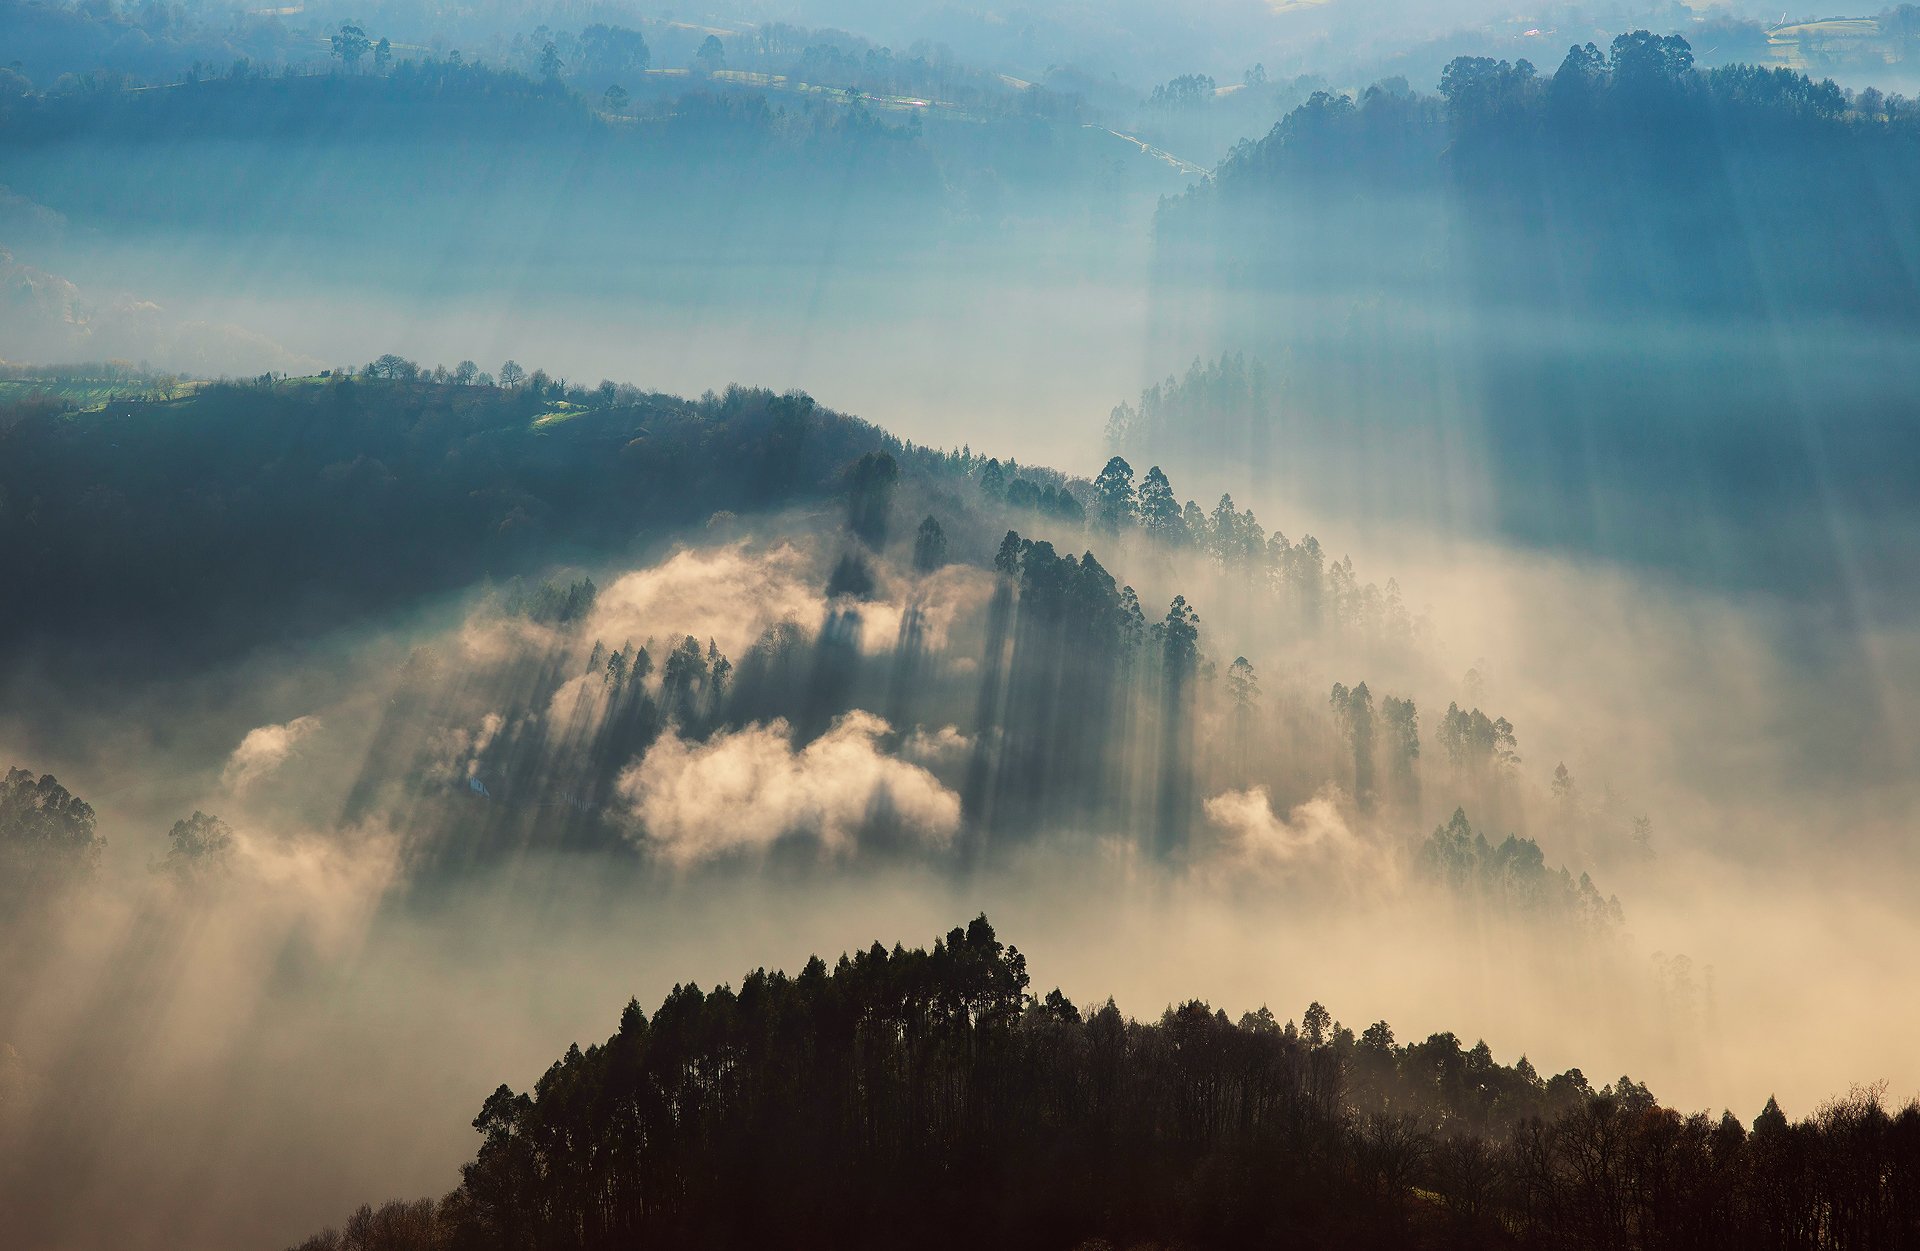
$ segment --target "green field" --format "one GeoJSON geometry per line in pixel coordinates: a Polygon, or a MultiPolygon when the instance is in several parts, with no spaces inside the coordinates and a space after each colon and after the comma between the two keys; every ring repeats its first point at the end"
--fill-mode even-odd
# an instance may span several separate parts
{"type": "Polygon", "coordinates": [[[0,405],[34,399],[50,399],[84,410],[96,410],[115,400],[173,398],[189,394],[202,384],[197,381],[161,375],[121,374],[47,374],[8,371],[0,374],[0,405]]]}

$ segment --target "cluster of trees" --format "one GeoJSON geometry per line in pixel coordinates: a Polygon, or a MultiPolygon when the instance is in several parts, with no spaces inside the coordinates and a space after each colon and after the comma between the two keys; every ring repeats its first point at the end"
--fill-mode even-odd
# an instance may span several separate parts
{"type": "Polygon", "coordinates": [[[1086,511],[1096,532],[1111,536],[1136,532],[1174,548],[1203,553],[1222,568],[1239,572],[1275,594],[1292,611],[1294,626],[1312,634],[1328,628],[1378,639],[1409,640],[1417,627],[1392,578],[1384,588],[1359,581],[1350,557],[1330,562],[1317,538],[1308,534],[1295,544],[1281,531],[1266,532],[1251,510],[1240,511],[1229,494],[1223,494],[1209,514],[1191,499],[1181,505],[1168,476],[1157,464],[1136,484],[1133,466],[1117,454],[1108,461],[1087,491],[1086,511]]]}
{"type": "Polygon", "coordinates": [[[1243,353],[1228,353],[1208,363],[1195,359],[1183,378],[1170,377],[1143,390],[1137,404],[1121,403],[1112,410],[1105,430],[1109,448],[1114,454],[1155,457],[1191,454],[1204,449],[1216,453],[1264,455],[1264,442],[1251,439],[1248,432],[1279,417],[1279,389],[1260,360],[1248,361],[1243,353]]]}
{"type": "Polygon", "coordinates": [[[529,590],[517,580],[509,587],[504,609],[509,613],[545,625],[569,625],[582,620],[590,613],[597,598],[598,590],[590,577],[559,586],[551,581],[542,581],[529,590]]]}
{"type": "Polygon", "coordinates": [[[1890,1110],[1875,1092],[1858,1092],[1795,1124],[1770,1099],[1749,1129],[1730,1113],[1682,1115],[1627,1076],[1596,1089],[1577,1068],[1544,1079],[1524,1057],[1509,1066],[1447,1032],[1402,1045],[1383,1021],[1356,1035],[1317,1003],[1284,1025],[1264,1008],[1238,1018],[1194,1000],[1141,1023],[1108,1003],[1085,1013],[1058,990],[1035,994],[1025,958],[980,917],[923,950],[875,945],[829,965],[816,957],[796,976],[757,970],[735,987],[676,986],[651,1017],[630,1001],[606,1043],[568,1050],[525,1094],[501,1085],[473,1121],[482,1145],[446,1199],[363,1209],[347,1227],[312,1237],[296,1251],[522,1251],[609,1247],[890,1246],[977,1247],[1340,1245],[1650,1251],[1665,1247],[1807,1249],[1902,1246],[1920,1236],[1920,1104],[1890,1110]]]}
{"type": "Polygon", "coordinates": [[[1473,828],[1464,811],[1457,808],[1451,818],[1433,831],[1417,851],[1417,866],[1433,880],[1447,887],[1461,901],[1505,915],[1555,914],[1589,930],[1605,931],[1621,925],[1624,913],[1616,896],[1602,896],[1586,871],[1575,879],[1567,868],[1549,869],[1538,842],[1510,834],[1497,846],[1473,828]]]}
{"type": "Polygon", "coordinates": [[[1189,109],[1201,106],[1212,98],[1218,86],[1211,76],[1200,74],[1188,74],[1175,77],[1166,83],[1155,87],[1148,98],[1148,107],[1156,109],[1189,109]]]}
{"type": "Polygon", "coordinates": [[[1040,829],[1082,826],[1093,820],[1130,827],[1159,853],[1174,856],[1184,851],[1190,810],[1194,688],[1200,673],[1199,616],[1181,595],[1151,625],[1132,586],[1121,587],[1090,550],[1077,557],[1009,530],[994,558],[999,577],[989,612],[977,706],[969,728],[976,738],[962,799],[981,835],[1031,835],[1040,829]]]}
{"type": "Polygon", "coordinates": [[[1051,518],[1070,523],[1084,523],[1087,519],[1086,509],[1069,484],[1058,475],[1028,467],[1023,477],[1019,466],[1011,461],[1004,466],[997,458],[990,458],[978,471],[978,486],[988,497],[1004,501],[1011,508],[1034,511],[1051,518]]]}
{"type": "Polygon", "coordinates": [[[97,834],[95,813],[91,806],[65,789],[50,773],[36,777],[27,769],[11,766],[0,781],[0,910],[10,910],[53,887],[92,875],[106,841],[97,834]]]}

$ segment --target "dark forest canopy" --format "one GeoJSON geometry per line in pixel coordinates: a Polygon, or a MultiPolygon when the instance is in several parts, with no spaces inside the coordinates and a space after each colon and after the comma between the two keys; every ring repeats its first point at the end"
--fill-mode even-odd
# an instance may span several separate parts
{"type": "Polygon", "coordinates": [[[1222,278],[1331,283],[1349,279],[1352,263],[1372,280],[1488,300],[1702,310],[1739,318],[1790,307],[1877,317],[1920,315],[1920,290],[1907,259],[1920,241],[1914,191],[1920,184],[1920,106],[1895,94],[1850,93],[1787,69],[1734,64],[1701,71],[1685,39],[1638,32],[1616,38],[1608,49],[1576,45],[1549,75],[1527,63],[1461,56],[1447,66],[1437,97],[1371,88],[1357,96],[1318,93],[1258,141],[1242,145],[1209,183],[1165,208],[1160,237],[1182,259],[1204,238],[1214,241],[1222,278]]]}
{"type": "Polygon", "coordinates": [[[843,465],[867,451],[905,448],[872,426],[819,407],[807,396],[740,389],[692,402],[605,382],[591,389],[536,373],[513,387],[420,378],[416,366],[381,361],[359,376],[211,383],[173,399],[148,394],[83,413],[29,398],[0,416],[0,533],[6,536],[14,601],[34,608],[0,617],[0,643],[106,641],[138,628],[140,664],[204,661],[273,634],[304,633],[494,577],[502,579],[587,555],[612,553],[722,511],[770,508],[834,493],[843,465]]]}
{"type": "Polygon", "coordinates": [[[980,917],[923,950],[874,945],[829,965],[815,956],[796,977],[757,969],[736,988],[677,985],[651,1017],[631,1001],[605,1044],[571,1048],[525,1094],[500,1085],[473,1120],[483,1143],[446,1199],[363,1209],[346,1226],[303,1242],[300,1251],[361,1247],[519,1251],[625,1247],[886,1246],[970,1247],[1246,1246],[1493,1247],[1571,1249],[1899,1247],[1920,1237],[1920,1104],[1889,1110],[1875,1091],[1855,1092],[1795,1124],[1770,1099],[1753,1120],[1672,1110],[1626,1075],[1597,1089],[1579,1069],[1543,1077],[1524,1056],[1509,1065],[1449,1032],[1402,1043],[1384,1020],[1355,1033],[1316,1002],[1284,1024],[1264,1006],[1237,1019],[1199,1000],[1169,1006],[1155,1021],[1130,1020],[1111,1001],[1085,1012],[1056,990],[1037,994],[1025,958],[980,917]]]}

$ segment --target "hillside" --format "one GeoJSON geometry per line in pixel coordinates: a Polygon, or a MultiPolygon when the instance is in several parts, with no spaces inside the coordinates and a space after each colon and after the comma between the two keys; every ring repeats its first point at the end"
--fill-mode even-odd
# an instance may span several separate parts
{"type": "Polygon", "coordinates": [[[347,375],[207,384],[176,398],[122,398],[82,412],[29,397],[0,414],[0,530],[12,555],[15,602],[34,606],[0,621],[0,644],[17,656],[47,647],[68,658],[85,651],[139,666],[204,663],[271,637],[311,633],[476,583],[629,549],[722,511],[775,507],[828,494],[846,462],[899,444],[863,422],[821,408],[806,396],[739,390],[693,402],[606,383],[591,389],[536,375],[514,387],[347,375]]]}

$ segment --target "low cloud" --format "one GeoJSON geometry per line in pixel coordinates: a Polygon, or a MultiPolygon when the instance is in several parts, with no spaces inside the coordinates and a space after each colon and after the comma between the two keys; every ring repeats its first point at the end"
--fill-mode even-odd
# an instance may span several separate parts
{"type": "Polygon", "coordinates": [[[248,732],[226,762],[222,774],[222,784],[228,791],[238,794],[283,765],[292,756],[301,741],[323,728],[317,716],[303,716],[284,723],[262,726],[248,732]]]}
{"type": "Polygon", "coordinates": [[[620,777],[618,788],[640,829],[643,843],[666,861],[681,868],[735,852],[763,850],[789,834],[811,835],[830,853],[850,850],[863,824],[882,815],[894,832],[941,844],[956,832],[961,816],[959,798],[923,768],[886,754],[879,745],[889,726],[872,713],[857,710],[838,720],[824,736],[796,751],[791,744],[789,726],[783,720],[751,727],[704,742],[689,742],[670,731],[620,777]]]}
{"type": "Polygon", "coordinates": [[[714,639],[722,650],[737,657],[767,628],[785,619],[814,624],[824,617],[826,600],[804,552],[786,543],[764,552],[751,552],[744,542],[715,549],[681,551],[657,566],[621,576],[600,593],[587,632],[614,647],[651,638],[672,639],[690,635],[702,641],[714,639]]]}
{"type": "Polygon", "coordinates": [[[1355,884],[1363,882],[1384,883],[1392,879],[1389,857],[1354,829],[1337,791],[1324,791],[1292,809],[1284,819],[1275,813],[1266,786],[1224,792],[1205,801],[1204,810],[1209,821],[1228,836],[1221,852],[1236,871],[1253,870],[1284,876],[1331,875],[1355,884]]]}
{"type": "Polygon", "coordinates": [[[962,758],[972,749],[973,741],[971,737],[962,733],[953,724],[934,730],[917,726],[901,746],[901,755],[910,760],[929,765],[945,764],[962,758]]]}

